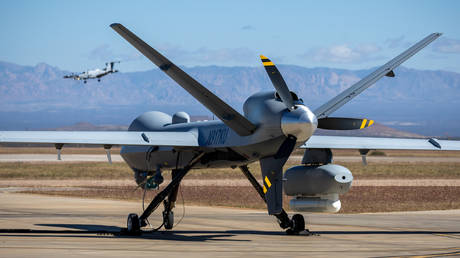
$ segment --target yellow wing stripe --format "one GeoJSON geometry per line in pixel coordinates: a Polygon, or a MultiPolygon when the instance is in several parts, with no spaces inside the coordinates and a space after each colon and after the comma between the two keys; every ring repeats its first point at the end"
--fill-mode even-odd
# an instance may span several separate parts
{"type": "Polygon", "coordinates": [[[360,127],[360,129],[363,129],[365,127],[367,120],[368,119],[363,119],[362,123],[360,127]]]}
{"type": "Polygon", "coordinates": [[[374,122],[374,120],[369,120],[368,127],[370,127],[374,122]]]}
{"type": "Polygon", "coordinates": [[[263,185],[263,189],[264,195],[267,191],[267,187],[266,189],[265,185],[263,185]]]}
{"type": "Polygon", "coordinates": [[[265,56],[263,55],[260,55],[260,58],[263,59],[269,59],[265,56]]]}
{"type": "Polygon", "coordinates": [[[264,179],[269,189],[271,186],[272,185],[267,176],[266,175],[265,179],[264,179]]]}

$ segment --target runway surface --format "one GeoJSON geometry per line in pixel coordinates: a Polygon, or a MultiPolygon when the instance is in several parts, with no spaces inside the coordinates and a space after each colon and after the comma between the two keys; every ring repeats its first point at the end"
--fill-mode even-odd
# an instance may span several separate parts
{"type": "MultiPolygon", "coordinates": [[[[127,236],[118,234],[125,223],[127,214],[141,211],[140,203],[133,202],[42,196],[3,192],[0,195],[0,257],[58,257],[105,256],[116,257],[163,256],[198,257],[208,256],[219,257],[249,256],[254,257],[278,257],[282,256],[297,257],[315,256],[320,257],[343,256],[367,257],[427,255],[431,257],[437,256],[460,255],[460,210],[342,215],[343,214],[323,214],[307,215],[308,226],[315,235],[309,236],[287,236],[279,228],[273,217],[268,216],[265,211],[224,208],[186,206],[184,220],[172,231],[146,232],[141,236],[127,236]]],[[[158,225],[160,210],[149,221],[154,225],[158,225]]],[[[181,218],[183,208],[179,205],[176,209],[176,222],[181,218]]]]}

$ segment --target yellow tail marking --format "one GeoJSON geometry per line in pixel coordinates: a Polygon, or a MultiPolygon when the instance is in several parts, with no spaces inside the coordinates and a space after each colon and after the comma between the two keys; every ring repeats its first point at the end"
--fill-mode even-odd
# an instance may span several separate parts
{"type": "Polygon", "coordinates": [[[365,127],[367,120],[368,119],[363,119],[362,123],[360,127],[360,129],[363,129],[365,127]]]}
{"type": "Polygon", "coordinates": [[[265,185],[263,185],[263,189],[264,195],[267,191],[267,187],[266,189],[265,185]]]}
{"type": "Polygon", "coordinates": [[[264,55],[260,55],[260,57],[262,61],[264,66],[274,66],[274,63],[265,56],[264,55]]]}
{"type": "Polygon", "coordinates": [[[274,66],[274,63],[272,62],[263,62],[263,65],[266,66],[274,66]]]}
{"type": "Polygon", "coordinates": [[[374,120],[370,120],[368,126],[369,128],[374,122],[374,120]]]}
{"type": "Polygon", "coordinates": [[[271,187],[271,183],[268,178],[267,175],[264,180],[265,180],[266,183],[269,188],[271,187]]]}

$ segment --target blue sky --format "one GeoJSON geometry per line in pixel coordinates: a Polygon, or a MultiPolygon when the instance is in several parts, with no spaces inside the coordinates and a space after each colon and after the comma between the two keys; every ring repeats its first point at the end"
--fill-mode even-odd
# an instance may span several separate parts
{"type": "Polygon", "coordinates": [[[119,21],[178,65],[193,66],[201,65],[244,66],[260,66],[259,54],[264,54],[276,63],[315,67],[323,66],[353,69],[370,68],[384,63],[430,33],[435,32],[444,32],[442,37],[403,65],[420,69],[460,71],[460,1],[309,1],[94,1],[38,1],[2,0],[0,4],[0,27],[2,34],[0,42],[0,60],[25,65],[35,65],[42,62],[67,70],[77,72],[89,68],[102,67],[105,62],[114,59],[123,61],[119,69],[126,72],[152,69],[153,65],[110,28],[111,23],[119,21]]]}

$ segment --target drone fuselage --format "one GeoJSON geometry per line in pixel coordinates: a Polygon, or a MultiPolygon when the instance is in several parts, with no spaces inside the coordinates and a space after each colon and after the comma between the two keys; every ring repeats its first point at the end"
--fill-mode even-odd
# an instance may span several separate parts
{"type": "MultiPolygon", "coordinates": [[[[313,113],[305,106],[301,100],[296,101],[296,109],[290,112],[276,96],[274,92],[263,92],[254,94],[246,100],[243,107],[245,116],[253,123],[257,125],[257,129],[252,135],[240,136],[220,120],[173,123],[174,119],[165,113],[155,111],[147,112],[136,118],[129,127],[129,131],[159,131],[182,132],[192,132],[197,137],[200,147],[199,151],[205,151],[205,157],[193,168],[212,168],[241,166],[275,154],[289,134],[297,137],[296,147],[302,145],[313,133],[317,126],[317,120],[313,113]]],[[[124,146],[121,151],[121,156],[134,171],[153,171],[160,167],[165,169],[182,168],[192,160],[197,150],[175,147],[124,146]]]]}

